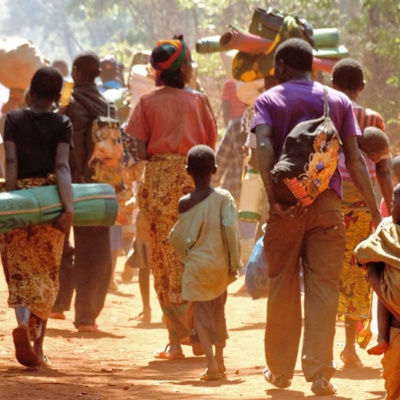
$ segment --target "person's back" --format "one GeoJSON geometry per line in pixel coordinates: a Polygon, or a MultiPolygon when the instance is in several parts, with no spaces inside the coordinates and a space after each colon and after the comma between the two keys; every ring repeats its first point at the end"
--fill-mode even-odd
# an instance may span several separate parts
{"type": "Polygon", "coordinates": [[[72,76],[75,82],[72,94],[72,99],[67,108],[66,114],[69,116],[73,124],[75,149],[70,160],[73,182],[79,183],[86,182],[92,182],[93,169],[89,167],[88,162],[92,154],[94,146],[94,142],[91,138],[91,127],[94,120],[101,116],[105,116],[115,117],[115,109],[113,105],[107,102],[95,85],[95,78],[100,72],[100,65],[97,56],[91,53],[84,53],[78,56],[73,65],[72,76]]]}
{"type": "MultiPolygon", "coordinates": [[[[95,332],[99,330],[96,320],[103,308],[110,281],[112,266],[111,256],[110,227],[88,227],[74,227],[75,253],[75,287],[76,291],[75,302],[75,319],[74,324],[78,331],[85,332],[95,332]]],[[[74,80],[74,87],[72,95],[72,100],[69,104],[66,112],[73,124],[74,151],[70,161],[73,183],[93,182],[95,172],[89,161],[94,149],[94,143],[91,128],[94,121],[100,117],[114,116],[114,110],[99,92],[94,82],[100,71],[100,61],[96,54],[89,52],[77,55],[73,63],[72,76],[74,80]]],[[[59,298],[66,287],[61,281],[59,298]]]]}
{"type": "MultiPolygon", "coordinates": [[[[340,208],[341,182],[339,173],[336,168],[327,188],[309,205],[305,206],[300,201],[292,207],[280,200],[273,188],[271,172],[281,155],[286,136],[300,122],[321,117],[324,112],[323,85],[312,81],[313,54],[311,46],[301,39],[289,39],[279,45],[275,53],[274,64],[275,76],[280,84],[260,95],[255,104],[255,115],[251,129],[256,135],[259,167],[270,205],[270,213],[264,237],[266,261],[268,265],[270,279],[265,340],[265,353],[267,365],[264,371],[264,377],[267,382],[279,388],[289,388],[294,373],[302,327],[301,320],[302,316],[299,262],[301,256],[304,273],[304,336],[302,356],[302,368],[307,381],[312,382],[311,389],[315,395],[327,395],[336,393],[336,387],[329,381],[334,372],[333,349],[340,269],[345,248],[343,217],[340,208]]],[[[356,138],[360,133],[353,114],[351,102],[346,96],[333,89],[327,88],[329,109],[329,115],[339,134],[350,172],[370,209],[375,225],[380,221],[380,216],[366,168],[362,162],[356,138]]]]}
{"type": "Polygon", "coordinates": [[[64,235],[69,233],[74,216],[70,169],[68,165],[69,150],[72,146],[72,134],[71,123],[67,117],[55,114],[52,109],[54,104],[59,99],[62,86],[62,75],[53,67],[44,67],[37,70],[31,81],[29,92],[29,109],[9,111],[5,122],[6,176],[6,190],[11,191],[41,186],[56,185],[60,199],[61,215],[54,219],[50,225],[42,224],[16,226],[2,235],[0,244],[2,261],[9,291],[8,305],[15,309],[18,326],[12,331],[17,360],[23,365],[30,367],[51,365],[49,358],[43,354],[43,346],[47,320],[58,291],[58,275],[64,239],[64,235]]]}
{"type": "Polygon", "coordinates": [[[185,300],[196,301],[207,301],[219,296],[226,290],[228,282],[228,275],[231,267],[230,262],[236,260],[236,265],[231,265],[239,269],[238,256],[238,250],[232,255],[232,245],[236,240],[236,249],[240,248],[236,230],[237,218],[234,200],[228,191],[216,188],[207,197],[191,208],[179,215],[178,224],[174,229],[178,230],[177,234],[183,241],[179,243],[179,238],[175,236],[176,242],[171,242],[175,249],[184,261],[185,268],[182,285],[182,296],[185,300]],[[177,251],[175,245],[180,247],[181,251],[177,251]]]}
{"type": "MultiPolygon", "coordinates": [[[[342,194],[341,208],[344,216],[346,248],[339,283],[339,297],[338,314],[339,318],[345,321],[346,340],[345,345],[340,357],[345,367],[358,368],[364,366],[357,354],[355,343],[363,349],[367,346],[371,336],[369,320],[372,300],[372,291],[363,271],[357,268],[354,256],[354,248],[371,234],[372,230],[371,217],[362,194],[354,182],[345,162],[345,156],[342,152],[339,161],[339,169],[342,181],[342,194]],[[365,327],[361,331],[359,328],[361,323],[365,327]]],[[[367,167],[372,184],[378,183],[386,204],[391,204],[392,188],[387,158],[389,151],[389,142],[384,130],[384,123],[382,118],[376,111],[360,106],[357,102],[360,94],[365,86],[363,66],[357,60],[350,58],[344,58],[335,64],[331,78],[333,87],[345,94],[351,100],[354,114],[362,134],[356,138],[367,167]]]]}
{"type": "Polygon", "coordinates": [[[226,328],[224,308],[227,295],[226,290],[232,276],[234,277],[240,268],[240,249],[236,208],[232,197],[229,192],[222,189],[213,189],[210,185],[211,175],[216,171],[214,151],[207,146],[199,145],[194,147],[189,151],[187,159],[187,172],[194,180],[195,188],[191,193],[181,198],[178,203],[179,219],[171,231],[169,241],[185,265],[182,282],[182,298],[193,302],[197,331],[207,359],[207,370],[200,376],[200,380],[210,380],[221,379],[226,372],[222,354],[226,338],[226,328]],[[215,358],[213,351],[213,345],[215,345],[215,358]]]}
{"type": "Polygon", "coordinates": [[[139,101],[125,130],[130,134],[134,133],[140,140],[148,141],[148,155],[167,153],[186,154],[190,148],[199,143],[205,143],[211,147],[215,146],[216,138],[215,121],[211,107],[208,99],[204,94],[189,88],[180,89],[168,86],[164,86],[148,94],[143,95],[139,101]],[[179,119],[176,113],[179,109],[179,119]],[[188,126],[192,127],[189,131],[188,126]]]}

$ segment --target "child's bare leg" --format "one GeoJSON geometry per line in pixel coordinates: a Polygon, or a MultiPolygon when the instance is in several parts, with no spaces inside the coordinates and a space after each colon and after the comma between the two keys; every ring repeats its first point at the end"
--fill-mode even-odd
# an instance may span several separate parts
{"type": "Polygon", "coordinates": [[[47,320],[45,321],[41,320],[41,322],[39,328],[39,334],[38,338],[34,341],[34,346],[33,346],[39,362],[43,362],[45,358],[43,352],[43,343],[47,324],[47,320]]]}
{"type": "Polygon", "coordinates": [[[375,355],[380,355],[386,352],[389,346],[389,338],[391,322],[391,314],[389,310],[379,301],[378,302],[378,339],[376,345],[367,350],[368,354],[375,355]]]}
{"type": "Polygon", "coordinates": [[[210,334],[206,328],[202,324],[197,321],[196,326],[198,335],[204,351],[207,362],[207,366],[208,374],[215,374],[219,372],[215,355],[214,357],[213,345],[210,334]]]}
{"type": "Polygon", "coordinates": [[[217,363],[218,367],[218,372],[225,374],[226,372],[225,364],[224,363],[223,352],[224,346],[216,345],[215,346],[215,359],[217,363]]]}
{"type": "Polygon", "coordinates": [[[141,320],[144,322],[151,322],[151,317],[150,294],[150,268],[140,268],[138,278],[140,290],[143,306],[143,310],[141,314],[141,320]]]}

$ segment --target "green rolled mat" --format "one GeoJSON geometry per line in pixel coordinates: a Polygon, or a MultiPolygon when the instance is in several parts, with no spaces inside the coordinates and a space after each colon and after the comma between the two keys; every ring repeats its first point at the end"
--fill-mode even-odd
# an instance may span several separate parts
{"type": "Polygon", "coordinates": [[[345,46],[341,45],[337,46],[339,47],[327,48],[318,48],[318,50],[313,49],[313,55],[322,58],[340,58],[349,57],[349,52],[348,50],[345,46]]]}
{"type": "MultiPolygon", "coordinates": [[[[50,223],[61,214],[63,210],[56,184],[34,188],[0,193],[0,233],[34,224],[43,224],[50,223]]],[[[113,225],[116,219],[118,211],[118,205],[114,190],[112,186],[107,184],[87,184],[73,184],[74,219],[73,226],[109,226],[113,225]]]]}
{"type": "Polygon", "coordinates": [[[313,32],[313,38],[315,42],[315,45],[317,48],[322,47],[337,47],[339,44],[339,36],[338,29],[336,28],[321,28],[319,29],[314,29],[313,32]]]}
{"type": "Polygon", "coordinates": [[[196,51],[201,54],[205,54],[226,51],[220,43],[220,41],[221,35],[217,35],[215,36],[202,38],[197,41],[196,44],[196,51]]]}

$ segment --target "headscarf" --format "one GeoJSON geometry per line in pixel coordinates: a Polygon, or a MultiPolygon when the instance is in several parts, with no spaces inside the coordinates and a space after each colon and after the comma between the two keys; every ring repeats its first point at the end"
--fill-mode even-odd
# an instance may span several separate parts
{"type": "Polygon", "coordinates": [[[161,86],[165,83],[162,82],[161,75],[164,72],[169,73],[177,71],[183,65],[185,61],[190,55],[190,51],[183,39],[183,35],[178,36],[174,36],[174,38],[170,40],[161,40],[157,42],[156,48],[161,47],[169,54],[169,58],[162,62],[156,62],[153,58],[153,56],[150,57],[150,62],[152,66],[156,71],[156,86],[161,86]]]}

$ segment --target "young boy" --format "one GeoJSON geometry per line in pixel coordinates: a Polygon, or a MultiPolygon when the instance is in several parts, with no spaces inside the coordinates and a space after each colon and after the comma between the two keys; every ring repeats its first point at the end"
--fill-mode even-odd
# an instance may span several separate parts
{"type": "Polygon", "coordinates": [[[355,254],[359,263],[366,264],[369,282],[379,298],[378,309],[378,326],[379,332],[377,345],[369,349],[367,353],[378,355],[385,353],[382,363],[384,368],[383,375],[387,392],[387,399],[400,399],[400,381],[397,376],[400,368],[400,239],[400,183],[395,188],[393,194],[393,203],[391,217],[384,218],[375,233],[356,247],[355,254]]]}
{"type": "Polygon", "coordinates": [[[364,129],[362,136],[358,136],[357,139],[360,149],[370,160],[376,164],[380,162],[381,160],[390,158],[389,141],[387,135],[380,129],[376,127],[371,126],[364,129]]]}
{"type": "Polygon", "coordinates": [[[237,214],[234,200],[228,191],[221,189],[213,189],[210,185],[212,175],[216,172],[215,155],[212,149],[204,145],[196,145],[187,154],[187,173],[192,176],[195,186],[193,192],[181,198],[178,204],[179,219],[170,233],[170,242],[184,263],[184,269],[182,285],[182,298],[193,302],[196,329],[207,359],[207,370],[200,375],[200,380],[205,381],[221,379],[226,373],[223,356],[223,350],[225,346],[227,334],[224,308],[227,297],[227,286],[235,277],[241,266],[240,257],[240,246],[237,222],[237,214]]]}

